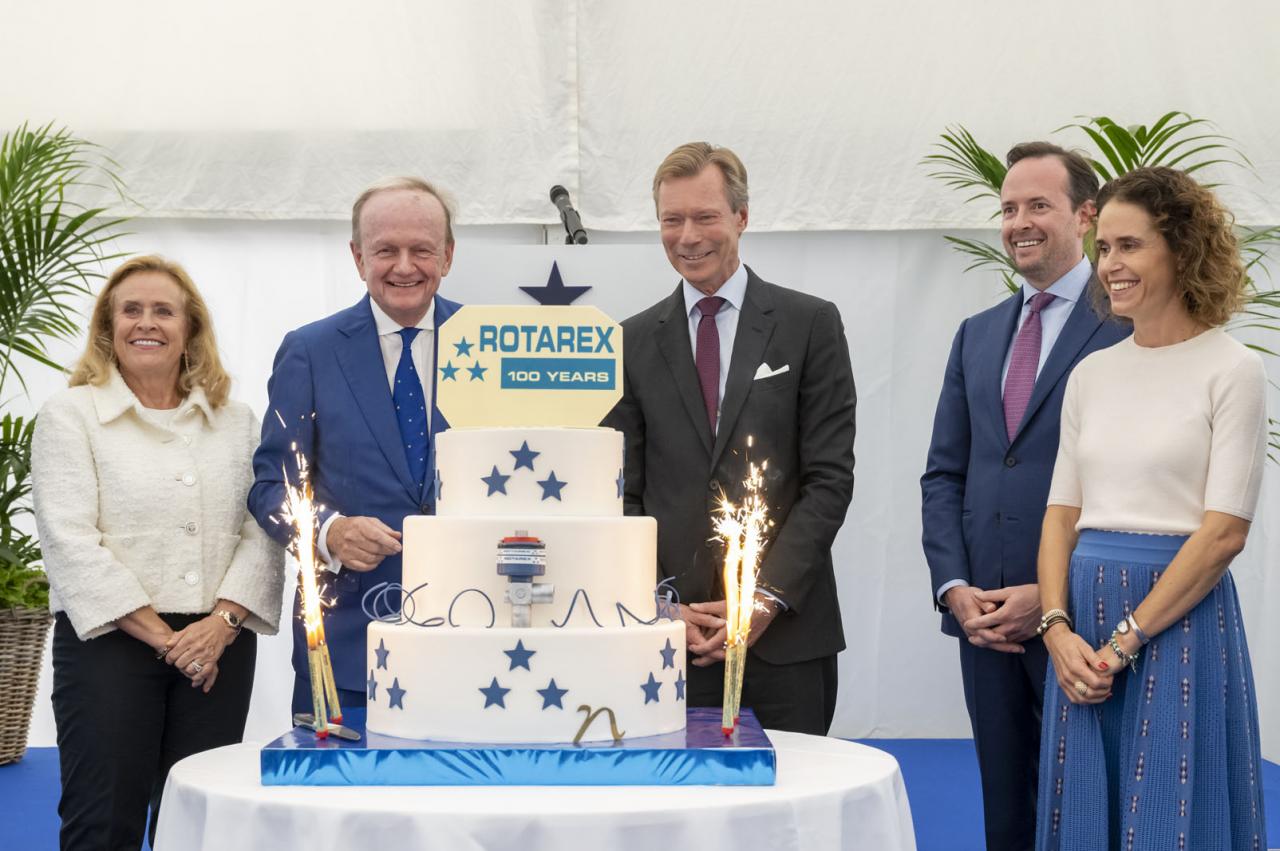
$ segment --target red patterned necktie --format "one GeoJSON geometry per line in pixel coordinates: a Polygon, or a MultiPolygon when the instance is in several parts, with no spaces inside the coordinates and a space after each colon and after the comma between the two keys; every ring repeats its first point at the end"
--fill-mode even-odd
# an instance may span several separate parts
{"type": "Polygon", "coordinates": [[[696,335],[695,362],[704,402],[707,411],[711,433],[715,435],[719,400],[720,346],[718,331],[715,317],[727,299],[720,297],[706,297],[697,302],[696,306],[701,314],[696,335]]]}
{"type": "Polygon", "coordinates": [[[1012,441],[1023,418],[1034,388],[1041,354],[1042,328],[1040,314],[1044,307],[1056,297],[1052,294],[1039,292],[1029,300],[1030,313],[1020,329],[1014,342],[1005,383],[1003,400],[1005,421],[1008,438],[1012,441]]]}

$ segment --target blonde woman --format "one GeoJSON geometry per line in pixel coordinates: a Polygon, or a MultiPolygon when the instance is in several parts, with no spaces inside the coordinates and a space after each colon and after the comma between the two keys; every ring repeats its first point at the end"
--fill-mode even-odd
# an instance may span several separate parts
{"type": "Polygon", "coordinates": [[[140,848],[150,805],[153,831],[168,768],[186,755],[241,740],[248,710],[256,653],[255,633],[272,634],[279,628],[284,555],[249,516],[245,507],[258,426],[247,406],[227,400],[231,380],[220,364],[208,309],[188,274],[177,264],[153,255],[129,259],[110,276],[93,309],[86,347],[67,388],[48,400],[38,416],[33,446],[33,496],[55,619],[53,702],[61,767],[61,848],[140,848]]]}
{"type": "Polygon", "coordinates": [[[1229,216],[1210,192],[1181,171],[1145,167],[1106,184],[1098,194],[1098,276],[1110,311],[1133,322],[1133,337],[1083,359],[1069,380],[1062,411],[1060,446],[1043,526],[1038,567],[1043,613],[1041,629],[1051,660],[1044,702],[1037,848],[1041,851],[1120,849],[1127,851],[1254,851],[1268,847],[1263,813],[1258,719],[1250,660],[1229,563],[1244,547],[1257,502],[1266,446],[1265,375],[1260,357],[1221,329],[1242,304],[1245,278],[1229,216]]]}

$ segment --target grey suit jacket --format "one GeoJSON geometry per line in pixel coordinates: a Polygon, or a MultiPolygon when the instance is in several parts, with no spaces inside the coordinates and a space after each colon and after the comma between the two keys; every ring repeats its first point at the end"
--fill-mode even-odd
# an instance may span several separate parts
{"type": "Polygon", "coordinates": [[[661,577],[671,577],[683,603],[724,599],[721,575],[722,547],[713,537],[711,520],[721,489],[731,499],[740,500],[746,471],[747,439],[753,437],[752,461],[768,460],[766,497],[775,526],[760,568],[760,582],[788,606],[761,636],[753,651],[769,663],[786,664],[833,655],[845,648],[830,550],[852,496],[856,397],[847,344],[837,307],[829,302],[765,282],[748,269],[748,283],[737,330],[716,436],[711,434],[696,372],[681,287],[656,305],[624,322],[624,396],[604,422],[626,435],[625,500],[627,514],[654,516],[658,524],[658,557],[661,577]],[[786,372],[756,381],[755,374],[762,363],[786,372]]]}

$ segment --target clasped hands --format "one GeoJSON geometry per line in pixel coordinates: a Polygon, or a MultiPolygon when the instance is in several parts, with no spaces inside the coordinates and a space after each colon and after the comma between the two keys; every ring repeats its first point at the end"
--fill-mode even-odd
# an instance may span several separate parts
{"type": "Polygon", "coordinates": [[[211,614],[196,621],[179,631],[171,631],[156,648],[157,656],[176,668],[190,680],[193,688],[200,688],[207,694],[212,688],[218,676],[218,661],[225,650],[238,634],[221,617],[211,614]]]}
{"type": "MultiPolygon", "coordinates": [[[[699,667],[706,667],[725,660],[725,646],[727,638],[726,601],[720,600],[680,605],[680,616],[686,625],[686,642],[688,649],[694,656],[692,664],[699,667]]],[[[758,594],[752,614],[750,631],[747,641],[748,647],[753,646],[767,628],[779,611],[778,603],[768,598],[758,594]]]]}
{"type": "MultiPolygon", "coordinates": [[[[1044,634],[1044,642],[1053,660],[1055,674],[1059,685],[1068,700],[1075,704],[1088,705],[1100,703],[1111,697],[1113,679],[1126,668],[1109,644],[1105,644],[1096,651],[1080,636],[1074,632],[1064,623],[1056,623],[1044,634]]],[[[1116,635],[1116,641],[1126,653],[1137,653],[1141,646],[1133,635],[1116,635]]]]}
{"type": "Polygon", "coordinates": [[[1021,654],[1025,652],[1022,643],[1035,636],[1041,614],[1038,585],[1032,583],[989,590],[966,585],[953,587],[946,592],[944,601],[964,631],[970,643],[976,646],[1001,652],[1021,654]]]}

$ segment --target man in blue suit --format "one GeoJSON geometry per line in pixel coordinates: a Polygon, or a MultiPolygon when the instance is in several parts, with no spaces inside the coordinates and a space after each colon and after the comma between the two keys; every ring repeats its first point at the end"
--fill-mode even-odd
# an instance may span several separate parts
{"type": "Polygon", "coordinates": [[[992,851],[1022,851],[1034,845],[1041,714],[1048,656],[1037,632],[1040,617],[1035,558],[1058,444],[1061,401],[1070,371],[1085,355],[1118,342],[1129,330],[1101,319],[1091,306],[1089,288],[1098,285],[1082,243],[1094,220],[1097,177],[1083,157],[1046,142],[1016,145],[1007,156],[1008,171],[1001,189],[1002,242],[1023,280],[1021,288],[1003,303],[963,321],[954,339],[937,408],[926,472],[923,477],[923,545],[931,573],[934,605],[942,611],[942,632],[958,637],[964,689],[982,777],[987,848],[992,851]]]}
{"type": "MultiPolygon", "coordinates": [[[[254,458],[255,482],[249,494],[249,508],[269,535],[287,546],[293,530],[276,520],[285,498],[284,482],[298,483],[297,453],[307,458],[319,513],[318,551],[328,570],[321,572],[321,596],[330,602],[323,615],[341,706],[365,706],[365,594],[371,587],[401,580],[400,534],[405,515],[434,512],[434,436],[448,426],[435,406],[436,331],[460,306],[437,296],[438,286],[450,269],[454,248],[449,204],[433,186],[416,178],[395,178],[372,185],[353,204],[351,253],[368,293],[356,305],[287,334],[277,353],[269,386],[269,409],[263,420],[262,440],[254,458]]],[[[312,704],[299,600],[295,597],[293,666],[295,671],[294,712],[307,711],[312,704]]]]}

